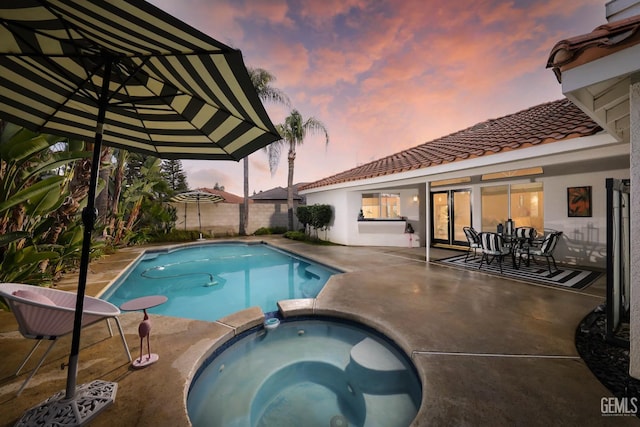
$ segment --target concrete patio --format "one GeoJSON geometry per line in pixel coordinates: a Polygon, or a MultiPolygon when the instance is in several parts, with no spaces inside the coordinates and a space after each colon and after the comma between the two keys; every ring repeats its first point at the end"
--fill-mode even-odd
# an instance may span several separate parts
{"type": "MultiPolygon", "coordinates": [[[[448,425],[492,426],[513,425],[594,425],[640,425],[636,417],[606,417],[601,414],[601,399],[612,395],[592,374],[578,355],[574,345],[575,329],[584,316],[604,301],[604,277],[580,292],[534,285],[494,277],[479,271],[464,271],[426,263],[423,248],[315,246],[278,237],[260,239],[320,262],[340,268],[346,272],[331,279],[316,300],[304,300],[281,304],[285,316],[308,314],[327,315],[355,320],[374,327],[396,341],[415,363],[423,384],[423,402],[413,426],[448,425]]],[[[257,309],[249,309],[213,323],[153,315],[152,350],[160,355],[158,363],[141,370],[131,369],[118,337],[110,338],[103,322],[84,329],[81,344],[78,385],[97,379],[118,382],[116,402],[95,419],[91,426],[189,426],[185,402],[190,377],[200,362],[212,349],[243,330],[262,323],[262,313],[257,309]]],[[[13,373],[34,342],[20,337],[12,313],[0,312],[0,417],[2,425],[13,425],[23,413],[65,387],[66,373],[60,366],[67,361],[71,337],[62,338],[20,397],[15,394],[28,373],[15,377],[13,373]]],[[[141,248],[129,248],[90,264],[88,294],[95,295],[139,255],[141,248]]],[[[137,329],[141,313],[123,313],[121,318],[133,356],[140,350],[137,329]]],[[[58,286],[62,289],[75,289],[77,277],[69,276],[58,286]]],[[[432,249],[432,257],[446,256],[448,252],[432,249]]]]}

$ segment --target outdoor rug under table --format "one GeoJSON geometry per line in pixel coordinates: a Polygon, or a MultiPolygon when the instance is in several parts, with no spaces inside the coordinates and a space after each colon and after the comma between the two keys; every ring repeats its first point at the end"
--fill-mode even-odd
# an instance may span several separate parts
{"type": "Polygon", "coordinates": [[[483,263],[481,269],[478,268],[480,264],[481,256],[479,253],[474,259],[472,254],[465,263],[466,254],[434,261],[434,263],[472,270],[478,270],[483,272],[526,282],[576,289],[582,289],[593,283],[602,273],[597,271],[586,270],[575,267],[570,267],[558,264],[558,270],[552,270],[550,274],[547,266],[547,262],[545,258],[536,259],[537,263],[532,260],[528,267],[524,261],[520,264],[519,270],[514,268],[511,256],[508,256],[503,259],[503,271],[502,275],[497,260],[493,260],[491,264],[483,263]]]}

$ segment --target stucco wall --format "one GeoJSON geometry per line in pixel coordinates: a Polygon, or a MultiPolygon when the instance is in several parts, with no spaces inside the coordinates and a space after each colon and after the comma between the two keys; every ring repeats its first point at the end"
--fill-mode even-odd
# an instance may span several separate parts
{"type": "Polygon", "coordinates": [[[606,228],[606,191],[605,182],[606,178],[629,179],[629,170],[620,170],[618,171],[600,172],[578,175],[570,175],[554,178],[544,179],[545,203],[545,228],[563,231],[563,236],[557,248],[557,257],[572,264],[606,268],[606,241],[607,237],[606,228]],[[569,217],[567,213],[567,187],[583,186],[592,185],[592,217],[569,217]]]}
{"type": "Polygon", "coordinates": [[[400,194],[401,205],[400,210],[402,215],[407,217],[413,226],[416,232],[410,239],[408,235],[404,233],[404,225],[399,227],[393,224],[387,224],[381,223],[379,227],[371,223],[363,224],[358,222],[358,215],[361,208],[362,193],[369,192],[382,192],[387,190],[375,190],[352,191],[342,190],[331,190],[310,194],[311,199],[307,198],[307,204],[327,204],[333,207],[334,217],[326,236],[327,239],[335,243],[356,246],[420,246],[420,200],[413,202],[413,196],[419,196],[419,191],[415,189],[409,190],[388,190],[390,192],[400,194]]]}

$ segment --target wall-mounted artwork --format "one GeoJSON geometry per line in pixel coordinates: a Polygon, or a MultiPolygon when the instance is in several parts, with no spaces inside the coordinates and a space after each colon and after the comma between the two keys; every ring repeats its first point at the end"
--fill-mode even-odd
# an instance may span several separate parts
{"type": "Polygon", "coordinates": [[[568,217],[592,217],[592,208],[591,204],[592,200],[592,186],[582,186],[580,187],[568,187],[567,190],[568,212],[568,217]]]}

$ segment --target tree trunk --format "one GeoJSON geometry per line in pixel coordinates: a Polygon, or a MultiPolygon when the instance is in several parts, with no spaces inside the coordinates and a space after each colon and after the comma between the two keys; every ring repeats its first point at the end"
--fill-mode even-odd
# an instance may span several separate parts
{"type": "Polygon", "coordinates": [[[96,196],[95,205],[98,211],[98,218],[101,223],[105,224],[108,215],[109,199],[109,180],[111,169],[111,149],[107,147],[102,150],[99,168],[99,173],[100,179],[105,183],[103,190],[96,196]]]}
{"type": "Polygon", "coordinates": [[[110,203],[109,210],[111,214],[108,222],[107,229],[112,236],[115,236],[116,218],[119,211],[119,202],[125,173],[126,155],[127,151],[120,149],[119,152],[116,168],[114,172],[114,181],[113,194],[110,203]]]}
{"type": "Polygon", "coordinates": [[[290,147],[288,155],[288,188],[287,194],[288,216],[288,227],[289,231],[293,231],[294,223],[293,200],[293,187],[294,167],[294,163],[296,155],[295,147],[294,143],[290,143],[290,147]]]}

